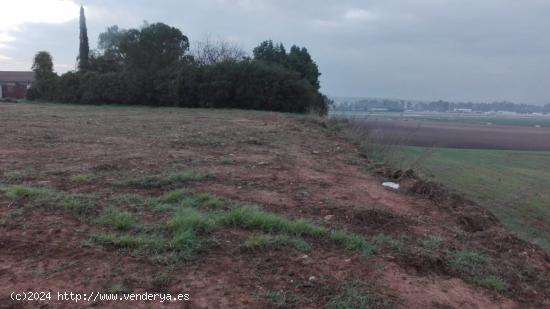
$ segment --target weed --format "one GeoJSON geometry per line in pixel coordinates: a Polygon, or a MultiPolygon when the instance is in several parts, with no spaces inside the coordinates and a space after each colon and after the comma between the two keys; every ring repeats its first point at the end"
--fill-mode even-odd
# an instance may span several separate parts
{"type": "Polygon", "coordinates": [[[110,286],[107,290],[108,290],[110,294],[119,294],[132,292],[130,291],[132,290],[122,284],[118,284],[118,283],[110,286]]]}
{"type": "Polygon", "coordinates": [[[379,234],[375,236],[374,236],[371,240],[374,245],[382,247],[387,247],[400,252],[404,250],[404,245],[402,240],[395,239],[387,235],[383,234],[379,234]]]}
{"type": "Polygon", "coordinates": [[[181,208],[176,211],[174,216],[168,221],[168,226],[171,230],[176,231],[190,230],[200,232],[205,232],[210,230],[213,228],[214,224],[207,216],[191,208],[181,208]]]}
{"type": "Polygon", "coordinates": [[[13,186],[3,189],[4,193],[10,200],[14,201],[25,198],[33,200],[42,199],[53,195],[53,192],[45,188],[40,188],[30,187],[19,185],[15,185],[17,186],[13,186]]]}
{"type": "Polygon", "coordinates": [[[191,207],[204,208],[219,209],[223,208],[226,204],[225,200],[208,193],[194,193],[188,190],[181,189],[168,192],[159,198],[158,201],[162,203],[172,204],[176,204],[180,203],[184,207],[191,207]]]}
{"type": "Polygon", "coordinates": [[[157,211],[162,212],[169,212],[167,213],[173,212],[178,209],[178,207],[170,204],[155,203],[151,203],[151,208],[157,211]]]}
{"type": "Polygon", "coordinates": [[[152,280],[151,285],[154,293],[155,292],[167,292],[169,286],[172,279],[169,272],[161,272],[153,277],[152,280]]]}
{"type": "Polygon", "coordinates": [[[134,218],[131,213],[127,212],[115,207],[110,207],[103,210],[99,217],[95,221],[95,223],[106,226],[110,226],[115,228],[118,230],[128,230],[134,227],[136,223],[134,218]]]}
{"type": "Polygon", "coordinates": [[[311,245],[302,239],[289,237],[288,235],[275,235],[266,234],[262,235],[256,235],[249,238],[244,244],[244,248],[251,250],[260,250],[279,249],[284,247],[293,246],[296,250],[304,252],[309,252],[311,249],[311,245]]]}
{"type": "Polygon", "coordinates": [[[479,285],[486,288],[494,290],[500,293],[504,293],[507,289],[507,285],[505,281],[498,277],[493,275],[492,275],[484,277],[478,278],[477,277],[474,281],[479,285]]]}
{"type": "MultiPolygon", "coordinates": [[[[60,194],[57,202],[61,207],[62,210],[67,213],[78,217],[84,219],[95,211],[95,202],[88,197],[78,194],[70,194],[58,193],[60,194]]],[[[51,205],[55,207],[54,203],[51,205]]]]}
{"type": "Polygon", "coordinates": [[[133,250],[144,249],[151,246],[155,244],[154,242],[147,238],[140,235],[132,235],[126,234],[122,235],[110,234],[105,234],[101,235],[92,235],[92,241],[107,247],[112,247],[118,249],[131,249],[133,250]]]}
{"type": "Polygon", "coordinates": [[[226,205],[226,201],[223,199],[207,193],[197,193],[199,194],[192,195],[185,198],[181,201],[183,207],[198,207],[214,209],[221,209],[226,205]]]}
{"type": "Polygon", "coordinates": [[[167,193],[162,196],[157,200],[162,203],[174,204],[179,203],[189,195],[191,193],[187,190],[181,189],[177,190],[174,190],[167,193]]]}
{"type": "Polygon", "coordinates": [[[199,181],[203,180],[207,177],[206,175],[197,173],[193,171],[182,171],[184,172],[165,173],[165,174],[145,176],[146,177],[125,180],[113,183],[114,185],[124,187],[133,187],[146,189],[150,188],[171,187],[182,185],[189,182],[195,181],[199,181]]]}
{"type": "Polygon", "coordinates": [[[33,174],[35,172],[31,169],[26,169],[22,170],[10,171],[3,173],[2,177],[1,177],[4,182],[9,183],[19,183],[21,182],[33,174]]]}
{"type": "Polygon", "coordinates": [[[443,240],[441,237],[435,236],[431,236],[433,237],[430,237],[421,241],[421,246],[425,249],[429,251],[435,251],[441,248],[443,244],[443,240]]]}
{"type": "Polygon", "coordinates": [[[201,248],[201,242],[196,233],[195,230],[189,229],[183,230],[176,230],[170,242],[169,246],[172,252],[172,260],[178,261],[183,260],[191,260],[200,252],[201,248]]]}
{"type": "Polygon", "coordinates": [[[375,245],[367,241],[362,237],[358,235],[343,231],[332,231],[329,235],[330,239],[334,241],[338,244],[342,246],[347,250],[359,251],[364,255],[368,257],[372,256],[376,254],[377,249],[375,245]]]}
{"type": "Polygon", "coordinates": [[[353,283],[344,287],[342,292],[335,297],[327,304],[326,308],[331,309],[338,309],[359,308],[370,309],[394,308],[394,302],[391,300],[385,299],[369,291],[367,287],[357,283],[353,283]]]}
{"type": "Polygon", "coordinates": [[[280,233],[299,236],[303,236],[304,235],[317,237],[325,235],[327,232],[326,228],[315,225],[304,220],[290,220],[274,214],[263,211],[255,207],[243,206],[231,210],[219,219],[219,223],[228,226],[235,226],[247,228],[257,228],[265,232],[272,233],[280,233]]]}
{"type": "Polygon", "coordinates": [[[95,211],[95,203],[93,197],[79,194],[60,192],[44,188],[40,188],[17,185],[3,189],[5,195],[13,201],[24,199],[29,201],[31,206],[35,206],[39,205],[53,208],[81,218],[84,218],[95,211]]]}
{"type": "Polygon", "coordinates": [[[137,194],[119,194],[111,198],[111,202],[118,206],[126,206],[134,208],[142,208],[149,204],[148,200],[144,197],[137,194]]]}
{"type": "Polygon", "coordinates": [[[258,295],[277,308],[289,308],[294,306],[297,301],[297,297],[290,292],[286,291],[273,291],[269,290],[262,293],[258,295]]]}
{"type": "Polygon", "coordinates": [[[93,182],[96,178],[97,177],[93,174],[89,173],[85,174],[81,174],[73,176],[70,178],[71,182],[78,184],[84,184],[93,182]]]}
{"type": "Polygon", "coordinates": [[[475,275],[479,273],[482,269],[488,265],[488,259],[484,255],[471,251],[465,250],[452,253],[449,262],[449,266],[455,271],[461,274],[466,275],[475,275]]]}

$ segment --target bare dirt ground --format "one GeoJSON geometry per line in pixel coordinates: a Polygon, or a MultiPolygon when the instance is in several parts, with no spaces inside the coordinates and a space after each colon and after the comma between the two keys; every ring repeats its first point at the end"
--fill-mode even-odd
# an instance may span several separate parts
{"type": "MultiPolygon", "coordinates": [[[[0,192],[0,308],[140,307],[207,308],[272,308],[277,307],[322,308],[336,303],[351,283],[362,283],[369,296],[387,301],[387,307],[408,308],[542,308],[550,305],[550,259],[542,249],[514,238],[486,211],[456,196],[435,190],[413,178],[402,179],[406,192],[396,192],[381,187],[383,176],[373,173],[367,159],[325,122],[302,117],[258,112],[21,104],[0,104],[0,178],[0,186],[20,185],[45,187],[66,192],[99,195],[99,207],[108,207],[112,196],[126,192],[147,197],[157,197],[170,190],[166,188],[122,188],[112,185],[117,181],[184,168],[212,176],[185,186],[189,189],[212,194],[243,204],[255,204],[271,212],[290,218],[304,218],[329,228],[351,231],[379,243],[376,255],[370,258],[320,239],[308,239],[313,248],[307,254],[290,247],[251,252],[243,249],[242,244],[253,231],[242,228],[224,228],[214,233],[215,243],[193,260],[168,265],[88,242],[90,236],[105,228],[44,207],[27,207],[24,200],[13,200],[0,192]],[[14,302],[9,298],[12,291],[78,291],[121,291],[140,293],[144,292],[189,293],[191,301],[172,303],[136,302],[14,302]],[[487,257],[495,275],[506,283],[506,288],[499,291],[475,280],[451,265],[454,254],[463,251],[477,252],[487,257]],[[93,182],[77,183],[70,178],[81,174],[94,174],[93,182]],[[165,274],[164,284],[159,284],[158,274],[165,274]]],[[[157,216],[144,209],[138,211],[148,223],[155,221],[157,216]]]]}
{"type": "Polygon", "coordinates": [[[485,125],[454,122],[428,121],[408,120],[365,120],[365,125],[372,133],[373,142],[392,143],[414,146],[483,149],[522,150],[539,150],[543,151],[550,150],[550,128],[545,128],[493,125],[485,125]]]}

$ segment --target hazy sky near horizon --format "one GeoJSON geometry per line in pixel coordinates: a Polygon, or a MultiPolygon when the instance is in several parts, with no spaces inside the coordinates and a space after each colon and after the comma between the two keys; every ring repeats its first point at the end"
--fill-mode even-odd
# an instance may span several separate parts
{"type": "Polygon", "coordinates": [[[293,44],[307,47],[323,73],[321,79],[322,91],[328,95],[351,97],[385,97],[424,100],[483,101],[508,100],[520,103],[546,104],[550,102],[550,0],[323,0],[80,0],[23,0],[13,1],[1,0],[0,21],[0,70],[28,70],[32,63],[32,57],[38,50],[47,50],[53,55],[55,70],[60,73],[74,69],[78,50],[78,16],[80,3],[85,7],[91,48],[97,47],[97,36],[109,26],[116,24],[123,28],[138,27],[145,21],[166,23],[179,28],[193,43],[207,36],[235,41],[248,51],[266,38],[282,42],[288,48],[293,44]]]}

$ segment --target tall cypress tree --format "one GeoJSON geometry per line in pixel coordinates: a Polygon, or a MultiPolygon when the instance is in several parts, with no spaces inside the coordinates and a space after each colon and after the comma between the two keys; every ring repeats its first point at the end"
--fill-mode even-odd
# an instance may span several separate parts
{"type": "Polygon", "coordinates": [[[89,44],[88,40],[87,31],[86,20],[83,6],[81,6],[80,11],[80,42],[78,62],[78,67],[80,71],[86,70],[89,66],[89,44]]]}

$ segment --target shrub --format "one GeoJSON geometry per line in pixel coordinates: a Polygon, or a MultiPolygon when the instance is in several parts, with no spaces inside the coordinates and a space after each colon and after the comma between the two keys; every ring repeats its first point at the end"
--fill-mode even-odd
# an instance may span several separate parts
{"type": "Polygon", "coordinates": [[[114,207],[111,207],[104,209],[96,221],[96,223],[107,226],[111,226],[119,230],[128,230],[132,228],[136,223],[134,218],[131,213],[119,209],[114,207]]]}

